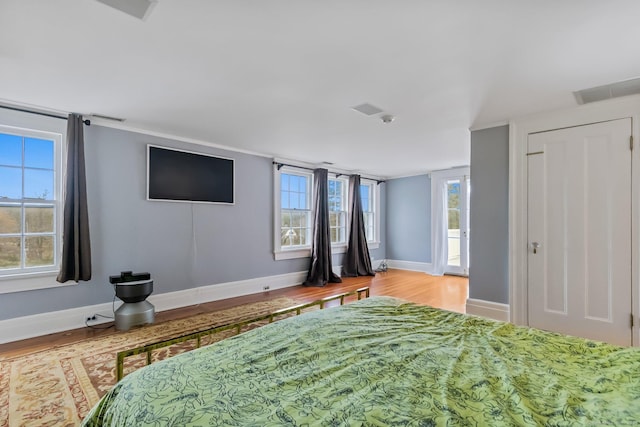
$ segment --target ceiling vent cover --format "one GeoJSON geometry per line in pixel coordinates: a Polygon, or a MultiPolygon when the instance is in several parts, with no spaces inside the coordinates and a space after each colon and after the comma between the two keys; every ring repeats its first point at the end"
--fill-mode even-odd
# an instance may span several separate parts
{"type": "Polygon", "coordinates": [[[637,94],[640,94],[640,78],[637,78],[628,80],[582,90],[573,93],[576,99],[576,100],[580,105],[614,98],[637,94]]]}
{"type": "Polygon", "coordinates": [[[375,106],[368,103],[364,103],[351,108],[353,109],[364,114],[369,116],[383,112],[383,110],[375,106]]]}
{"type": "Polygon", "coordinates": [[[136,18],[143,20],[148,16],[155,4],[155,0],[97,0],[97,1],[112,7],[136,18]]]}

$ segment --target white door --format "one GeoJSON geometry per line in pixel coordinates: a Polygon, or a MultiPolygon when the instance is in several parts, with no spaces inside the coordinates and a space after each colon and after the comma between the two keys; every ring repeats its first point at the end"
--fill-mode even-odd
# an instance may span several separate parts
{"type": "Polygon", "coordinates": [[[630,318],[632,312],[631,259],[631,152],[630,147],[631,119],[612,121],[528,135],[528,313],[530,326],[622,345],[631,345],[632,332],[630,318]]]}
{"type": "Polygon", "coordinates": [[[468,246],[469,238],[469,175],[459,175],[461,176],[451,177],[444,181],[447,207],[447,214],[445,218],[447,231],[447,265],[445,269],[445,273],[449,273],[468,276],[469,254],[468,246]]]}

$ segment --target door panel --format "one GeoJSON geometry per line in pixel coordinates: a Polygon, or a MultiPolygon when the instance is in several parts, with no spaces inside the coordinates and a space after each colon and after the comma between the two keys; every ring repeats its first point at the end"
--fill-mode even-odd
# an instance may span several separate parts
{"type": "Polygon", "coordinates": [[[528,278],[529,326],[625,345],[631,345],[631,328],[629,322],[631,308],[631,153],[629,149],[630,119],[613,121],[529,135],[528,161],[528,237],[530,245],[528,256],[528,278]],[[533,243],[540,245],[534,250],[533,243]]]}

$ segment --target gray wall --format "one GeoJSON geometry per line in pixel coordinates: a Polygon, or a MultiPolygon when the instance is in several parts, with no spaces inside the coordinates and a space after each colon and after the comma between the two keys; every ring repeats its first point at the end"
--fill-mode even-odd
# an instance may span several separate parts
{"type": "Polygon", "coordinates": [[[502,126],[471,132],[471,183],[470,218],[470,265],[469,288],[470,298],[508,304],[509,300],[508,277],[508,204],[509,156],[509,126],[502,126]]]}
{"type": "Polygon", "coordinates": [[[386,196],[387,200],[386,206],[387,214],[386,255],[387,259],[428,263],[432,263],[431,244],[431,180],[428,174],[388,180],[386,196]]]}
{"type": "MultiPolygon", "coordinates": [[[[113,291],[107,277],[124,270],[149,271],[154,279],[154,293],[157,294],[228,282],[308,270],[309,258],[273,261],[273,171],[271,159],[160,138],[152,136],[93,125],[85,128],[85,142],[88,195],[92,248],[93,280],[76,285],[0,295],[0,320],[21,316],[109,302],[113,299],[113,291]],[[236,205],[199,204],[146,201],[146,144],[154,144],[229,157],[236,159],[236,205]]],[[[384,241],[379,249],[371,251],[376,260],[385,257],[384,241]]],[[[384,200],[384,183],[381,187],[381,207],[384,200]]],[[[342,255],[335,255],[334,262],[341,263],[342,255]]],[[[384,225],[384,208],[381,219],[384,225]]]]}

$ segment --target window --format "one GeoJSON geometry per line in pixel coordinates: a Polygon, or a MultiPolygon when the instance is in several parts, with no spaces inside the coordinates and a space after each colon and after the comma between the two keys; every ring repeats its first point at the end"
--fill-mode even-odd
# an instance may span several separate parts
{"type": "Polygon", "coordinates": [[[346,244],[347,202],[347,181],[343,179],[334,178],[328,178],[328,197],[329,217],[331,244],[346,244]]]}
{"type": "MultiPolygon", "coordinates": [[[[313,231],[313,208],[312,193],[314,184],[312,171],[302,167],[280,165],[280,168],[274,168],[274,256],[276,260],[310,257],[313,231]]],[[[348,177],[330,174],[327,182],[330,234],[333,254],[344,253],[346,249],[350,217],[348,208],[350,199],[348,177]]],[[[366,232],[369,248],[374,249],[379,247],[378,235],[379,221],[377,214],[379,208],[378,187],[376,181],[361,180],[361,198],[366,232]]]]}
{"type": "Polygon", "coordinates": [[[312,218],[311,201],[312,176],[306,173],[292,172],[287,171],[280,174],[280,250],[307,248],[311,245],[312,218]]]}
{"type": "Polygon", "coordinates": [[[377,189],[376,183],[372,182],[368,182],[362,183],[361,180],[360,191],[361,202],[363,213],[364,226],[367,239],[367,242],[373,243],[376,239],[376,220],[375,215],[376,207],[375,203],[376,201],[375,192],[377,189]]]}
{"type": "Polygon", "coordinates": [[[15,277],[29,273],[58,272],[60,226],[58,220],[59,183],[59,167],[61,135],[23,129],[0,126],[0,277],[15,277]]]}

